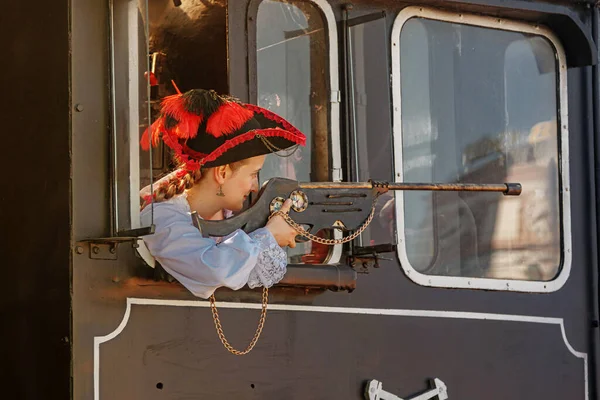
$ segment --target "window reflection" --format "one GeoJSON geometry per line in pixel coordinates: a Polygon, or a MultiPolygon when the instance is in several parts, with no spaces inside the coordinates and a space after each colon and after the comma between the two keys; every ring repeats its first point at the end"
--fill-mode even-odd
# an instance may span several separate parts
{"type": "MultiPolygon", "coordinates": [[[[279,1],[265,0],[259,4],[257,19],[257,90],[258,104],[279,114],[307,135],[306,147],[297,148],[293,153],[269,155],[261,172],[260,178],[263,182],[272,177],[283,177],[300,181],[329,181],[329,133],[328,64],[328,54],[326,22],[320,11],[314,4],[304,1],[279,1]]],[[[290,261],[295,263],[308,262],[325,262],[330,249],[308,242],[289,250],[290,261]]]]}
{"type": "Polygon", "coordinates": [[[524,191],[520,197],[505,197],[490,193],[462,192],[404,194],[404,230],[407,256],[413,268],[430,275],[435,275],[548,281],[557,275],[561,262],[561,247],[557,118],[557,79],[555,50],[545,38],[527,34],[414,18],[404,24],[400,37],[403,177],[406,182],[424,181],[478,183],[521,182],[524,191]]]}

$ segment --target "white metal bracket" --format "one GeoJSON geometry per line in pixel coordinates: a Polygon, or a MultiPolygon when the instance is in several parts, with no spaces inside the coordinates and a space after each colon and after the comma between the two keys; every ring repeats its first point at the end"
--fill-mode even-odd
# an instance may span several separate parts
{"type": "Polygon", "coordinates": [[[401,398],[382,389],[382,383],[376,380],[372,380],[368,382],[365,391],[365,398],[368,400],[444,400],[448,399],[448,395],[446,385],[439,379],[436,378],[430,381],[431,389],[419,395],[405,399],[401,398]]]}

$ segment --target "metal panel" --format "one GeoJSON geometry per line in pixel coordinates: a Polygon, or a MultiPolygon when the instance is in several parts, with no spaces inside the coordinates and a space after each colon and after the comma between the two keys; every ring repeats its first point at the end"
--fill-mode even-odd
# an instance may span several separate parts
{"type": "Polygon", "coordinates": [[[71,112],[69,72],[70,52],[69,0],[26,2],[3,2],[0,30],[5,46],[0,69],[2,73],[2,109],[3,125],[1,166],[5,178],[1,198],[0,218],[2,230],[2,262],[3,288],[0,295],[2,322],[0,352],[2,356],[2,399],[17,399],[70,398],[70,373],[71,339],[70,324],[71,224],[70,205],[71,201],[70,118],[71,112]]]}

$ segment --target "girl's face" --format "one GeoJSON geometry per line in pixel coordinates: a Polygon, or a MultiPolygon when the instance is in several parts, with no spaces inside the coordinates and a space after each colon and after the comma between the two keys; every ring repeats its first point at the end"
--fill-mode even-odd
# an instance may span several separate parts
{"type": "Polygon", "coordinates": [[[245,201],[251,192],[257,192],[259,188],[258,175],[264,163],[266,155],[263,155],[250,158],[241,163],[234,169],[228,168],[227,177],[221,188],[226,196],[222,197],[224,203],[223,208],[233,211],[240,211],[243,207],[245,201]]]}

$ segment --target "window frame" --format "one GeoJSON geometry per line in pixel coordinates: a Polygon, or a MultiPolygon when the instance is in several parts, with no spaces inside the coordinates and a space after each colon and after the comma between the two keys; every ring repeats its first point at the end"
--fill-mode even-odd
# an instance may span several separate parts
{"type": "Polygon", "coordinates": [[[551,281],[533,281],[429,275],[423,274],[412,267],[409,261],[406,248],[404,217],[404,201],[402,193],[394,193],[395,198],[397,253],[401,266],[408,278],[419,285],[432,287],[474,289],[547,293],[557,291],[565,284],[569,277],[572,263],[572,247],[570,201],[569,158],[568,126],[566,56],[558,37],[549,29],[540,25],[514,21],[500,18],[452,12],[417,6],[410,6],[401,10],[396,17],[393,25],[390,45],[392,64],[392,123],[394,174],[396,180],[403,181],[403,147],[401,98],[400,37],[403,26],[409,19],[418,18],[536,35],[547,39],[554,48],[556,57],[557,91],[557,117],[559,144],[558,148],[559,154],[559,213],[561,225],[561,262],[556,276],[551,281]]]}
{"type": "MultiPolygon", "coordinates": [[[[139,97],[143,89],[148,103],[147,116],[149,127],[152,122],[149,104],[150,98],[150,90],[149,81],[140,80],[135,72],[141,65],[135,56],[139,49],[137,41],[132,41],[127,53],[128,61],[128,113],[127,146],[120,144],[117,132],[118,126],[118,112],[117,108],[116,77],[117,72],[116,61],[118,56],[115,51],[115,3],[120,0],[108,0],[107,4],[109,12],[108,19],[109,39],[110,37],[109,50],[110,115],[110,159],[109,163],[110,179],[110,236],[128,239],[154,233],[153,216],[150,225],[142,226],[140,215],[140,199],[139,195],[141,178],[140,160],[144,157],[140,152],[140,141],[141,135],[139,131],[140,119],[140,108],[139,97]],[[129,219],[129,224],[123,225],[121,219],[123,211],[119,206],[119,195],[125,190],[129,190],[127,208],[129,219]],[[129,176],[126,184],[119,185],[119,165],[126,165],[129,169],[129,176]],[[119,145],[128,149],[128,160],[120,160],[118,149],[119,145]]],[[[127,3],[127,36],[131,38],[139,34],[138,12],[140,3],[128,0],[122,0],[121,3],[127,3]]],[[[142,0],[141,3],[144,7],[144,19],[148,22],[148,0],[142,0]]],[[[148,54],[149,33],[147,22],[144,26],[146,40],[146,54],[148,54]]],[[[152,176],[152,145],[148,153],[150,172],[152,176]]],[[[149,71],[149,58],[145,57],[146,70],[149,71]]],[[[150,186],[154,185],[151,180],[150,186]]]]}
{"type": "MultiPolygon", "coordinates": [[[[339,84],[338,39],[337,23],[331,5],[324,0],[298,0],[313,4],[322,14],[328,31],[327,35],[329,52],[328,56],[329,60],[329,99],[330,109],[329,113],[330,149],[331,162],[329,176],[332,181],[339,182],[343,179],[342,169],[341,146],[340,115],[341,92],[339,84]]],[[[249,99],[251,103],[257,104],[258,98],[257,70],[258,72],[257,57],[257,18],[260,5],[264,0],[251,0],[247,11],[248,51],[249,99]]],[[[342,258],[343,245],[334,245],[325,264],[338,264],[342,258]]],[[[334,232],[335,238],[342,237],[336,229],[334,232]]]]}

